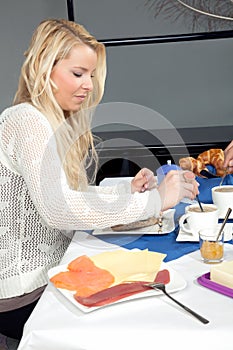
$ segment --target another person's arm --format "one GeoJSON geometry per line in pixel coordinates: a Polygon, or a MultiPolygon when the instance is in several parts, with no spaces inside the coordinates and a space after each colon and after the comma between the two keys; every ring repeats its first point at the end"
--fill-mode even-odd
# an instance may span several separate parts
{"type": "Polygon", "coordinates": [[[224,166],[225,168],[228,167],[228,170],[231,174],[233,171],[233,139],[228,146],[226,148],[224,152],[224,166]]]}

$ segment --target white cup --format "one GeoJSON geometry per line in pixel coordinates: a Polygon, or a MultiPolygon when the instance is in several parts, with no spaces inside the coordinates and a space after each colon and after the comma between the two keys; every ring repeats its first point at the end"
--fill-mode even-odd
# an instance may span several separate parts
{"type": "MultiPolygon", "coordinates": [[[[217,186],[212,188],[212,198],[213,202],[217,207],[219,211],[219,216],[220,218],[224,218],[227,212],[228,208],[232,208],[233,210],[233,185],[223,185],[221,186],[217,186]]],[[[229,218],[233,218],[233,211],[232,211],[229,218]]]]}
{"type": "Polygon", "coordinates": [[[180,229],[185,233],[192,234],[192,235],[197,237],[198,239],[199,235],[198,233],[201,229],[210,228],[214,228],[218,223],[218,218],[219,216],[217,206],[213,204],[202,204],[203,209],[204,211],[202,212],[198,204],[193,204],[188,206],[187,206],[185,210],[186,213],[180,217],[179,221],[180,229]]]}

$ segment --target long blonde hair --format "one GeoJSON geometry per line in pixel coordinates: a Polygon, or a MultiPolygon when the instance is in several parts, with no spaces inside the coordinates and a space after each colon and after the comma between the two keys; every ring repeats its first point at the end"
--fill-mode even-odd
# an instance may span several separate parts
{"type": "Polygon", "coordinates": [[[92,134],[90,125],[94,107],[98,105],[103,95],[106,76],[106,53],[104,45],[97,41],[83,26],[71,21],[63,19],[49,19],[40,23],[33,35],[28,49],[25,53],[26,58],[21,70],[18,88],[14,100],[14,104],[18,104],[24,102],[30,103],[42,112],[47,118],[55,133],[58,152],[61,159],[68,182],[71,188],[76,189],[85,188],[89,182],[93,181],[96,175],[98,158],[94,146],[94,139],[92,134]],[[95,74],[93,78],[93,90],[89,93],[87,98],[78,112],[65,115],[63,111],[56,101],[54,97],[53,91],[55,87],[50,77],[53,68],[58,61],[67,57],[73,47],[81,44],[85,44],[92,48],[97,54],[97,64],[95,74]],[[94,163],[92,179],[88,180],[86,168],[94,163]]]}

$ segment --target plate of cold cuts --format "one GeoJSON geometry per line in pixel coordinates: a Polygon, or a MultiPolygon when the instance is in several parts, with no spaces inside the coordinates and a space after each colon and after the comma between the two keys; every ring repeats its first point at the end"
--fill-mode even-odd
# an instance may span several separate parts
{"type": "MultiPolygon", "coordinates": [[[[115,284],[108,270],[103,269],[100,271],[97,270],[91,265],[89,273],[85,273],[86,266],[89,268],[90,261],[88,256],[82,256],[74,260],[77,261],[81,257],[81,263],[80,272],[82,269],[83,273],[79,277],[75,276],[75,271],[71,271],[70,264],[62,265],[51,268],[48,272],[48,277],[55,288],[68,300],[79,309],[85,313],[96,310],[100,308],[123,302],[128,302],[136,299],[161,295],[161,291],[152,289],[147,286],[148,282],[143,280],[143,276],[141,276],[140,280],[122,281],[119,283],[115,284]],[[87,290],[94,287],[94,289],[87,290]]],[[[166,284],[166,288],[169,293],[175,292],[184,289],[186,286],[186,282],[180,274],[162,262],[159,269],[156,273],[155,277],[150,281],[153,282],[153,281],[166,284]]]]}

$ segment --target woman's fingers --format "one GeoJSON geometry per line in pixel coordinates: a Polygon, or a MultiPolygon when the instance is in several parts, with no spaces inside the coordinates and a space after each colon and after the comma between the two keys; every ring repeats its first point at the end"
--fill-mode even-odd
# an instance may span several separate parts
{"type": "Polygon", "coordinates": [[[155,177],[153,172],[150,170],[146,168],[143,168],[141,171],[143,175],[143,178],[145,181],[143,185],[143,190],[147,190],[147,189],[149,190],[155,187],[156,185],[157,187],[157,181],[155,177]]]}
{"type": "Polygon", "coordinates": [[[131,183],[131,187],[132,193],[137,192],[143,192],[147,190],[149,190],[153,188],[157,185],[157,182],[155,178],[154,173],[150,170],[146,168],[143,168],[138,172],[134,178],[131,183]]]}
{"type": "Polygon", "coordinates": [[[185,183],[184,187],[188,192],[187,194],[189,195],[190,193],[190,197],[189,198],[193,199],[199,194],[199,190],[198,189],[199,185],[197,181],[195,179],[195,174],[193,172],[189,171],[184,171],[183,174],[184,181],[185,183]],[[188,186],[187,184],[191,184],[193,186],[188,186]]]}
{"type": "Polygon", "coordinates": [[[194,199],[199,192],[198,189],[198,184],[195,179],[195,175],[191,172],[187,171],[187,172],[172,170],[165,177],[158,189],[161,197],[162,203],[162,210],[165,210],[174,206],[178,203],[184,198],[194,199]]]}
{"type": "MultiPolygon", "coordinates": [[[[194,199],[199,192],[198,189],[199,184],[196,182],[194,173],[187,171],[171,170],[165,177],[161,184],[159,185],[158,190],[159,191],[162,203],[162,210],[165,210],[174,206],[178,203],[184,198],[194,199]]],[[[152,171],[146,168],[142,168],[136,175],[131,182],[131,189],[132,193],[137,192],[143,192],[151,189],[157,187],[157,182],[155,177],[152,171]]]]}

